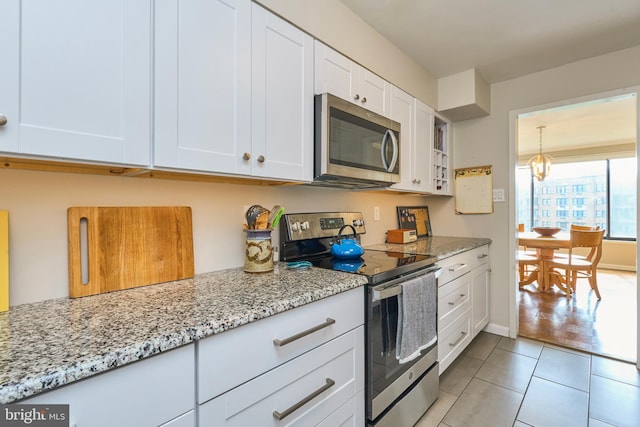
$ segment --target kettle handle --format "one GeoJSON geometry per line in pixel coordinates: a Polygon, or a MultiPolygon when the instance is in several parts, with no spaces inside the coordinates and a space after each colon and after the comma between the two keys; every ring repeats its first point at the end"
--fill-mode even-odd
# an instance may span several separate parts
{"type": "Polygon", "coordinates": [[[350,224],[346,224],[341,227],[338,233],[337,238],[338,242],[340,242],[340,238],[342,237],[342,233],[344,229],[348,227],[351,228],[351,229],[353,233],[353,238],[356,239],[357,235],[355,228],[351,225],[350,224]]]}

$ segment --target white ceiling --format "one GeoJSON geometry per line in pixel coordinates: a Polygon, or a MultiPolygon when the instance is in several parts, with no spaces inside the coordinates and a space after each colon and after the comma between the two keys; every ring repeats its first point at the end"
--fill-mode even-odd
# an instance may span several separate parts
{"type": "MultiPolygon", "coordinates": [[[[349,8],[437,78],[476,68],[487,82],[496,83],[584,59],[640,45],[640,0],[372,0],[340,0],[349,8]]],[[[619,102],[583,105],[575,111],[565,108],[557,109],[530,116],[519,123],[519,150],[521,154],[537,152],[539,143],[538,125],[547,125],[543,132],[543,148],[552,150],[581,148],[590,145],[616,144],[621,141],[634,142],[636,137],[635,110],[635,99],[619,102]],[[631,117],[631,121],[621,122],[631,117]]]]}
{"type": "Polygon", "coordinates": [[[488,83],[494,83],[580,60],[631,47],[640,44],[640,0],[340,0],[349,8],[437,78],[476,68],[488,83]]]}

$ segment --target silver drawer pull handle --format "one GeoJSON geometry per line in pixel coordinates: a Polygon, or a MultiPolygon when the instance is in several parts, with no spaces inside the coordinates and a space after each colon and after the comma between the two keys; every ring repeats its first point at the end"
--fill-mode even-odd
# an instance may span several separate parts
{"type": "Polygon", "coordinates": [[[453,343],[449,343],[449,347],[450,346],[454,347],[455,346],[464,339],[467,334],[466,332],[462,331],[460,334],[459,338],[455,341],[453,343]]]}
{"type": "Polygon", "coordinates": [[[457,264],[456,266],[452,267],[449,268],[449,271],[454,272],[462,269],[467,267],[467,264],[457,264]]]}
{"type": "Polygon", "coordinates": [[[292,413],[306,404],[330,388],[335,384],[335,381],[329,378],[326,378],[326,384],[321,387],[317,390],[305,397],[297,403],[292,406],[281,413],[277,411],[273,411],[273,415],[275,419],[282,420],[292,413]]]}
{"type": "Polygon", "coordinates": [[[480,254],[482,255],[478,255],[478,257],[476,258],[481,259],[488,257],[488,254],[480,254]]]}
{"type": "Polygon", "coordinates": [[[455,305],[455,304],[466,296],[465,294],[459,294],[459,297],[456,299],[452,301],[448,302],[448,304],[452,306],[455,305]]]}
{"type": "Polygon", "coordinates": [[[335,323],[336,321],[328,317],[325,322],[311,328],[289,337],[281,340],[279,339],[274,339],[273,341],[274,345],[279,346],[283,346],[288,344],[303,337],[311,334],[317,331],[327,327],[335,323]]]}

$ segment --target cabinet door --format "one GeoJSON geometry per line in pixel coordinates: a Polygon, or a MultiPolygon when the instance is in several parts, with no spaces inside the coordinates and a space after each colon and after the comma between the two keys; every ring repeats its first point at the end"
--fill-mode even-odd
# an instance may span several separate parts
{"type": "Polygon", "coordinates": [[[391,87],[390,114],[391,119],[401,124],[400,139],[400,170],[401,182],[393,185],[391,188],[397,190],[412,190],[414,186],[414,179],[412,173],[412,146],[414,142],[413,133],[414,128],[413,99],[410,95],[395,87],[391,87]]]}
{"type": "Polygon", "coordinates": [[[313,40],[310,36],[257,5],[252,5],[252,122],[251,173],[255,176],[279,179],[303,181],[313,181],[313,40]]]}
{"type": "Polygon", "coordinates": [[[319,94],[327,92],[389,118],[391,91],[392,86],[385,80],[339,53],[316,40],[314,45],[315,57],[315,93],[319,94]]]}
{"type": "Polygon", "coordinates": [[[489,276],[488,263],[476,268],[471,272],[472,300],[472,316],[473,338],[488,324],[489,314],[489,276]]]}
{"type": "Polygon", "coordinates": [[[148,166],[150,146],[150,81],[151,9],[149,1],[139,0],[51,1],[39,0],[23,1],[9,0],[3,3],[0,33],[4,61],[0,72],[3,103],[0,114],[6,114],[8,122],[0,134],[0,150],[20,154],[148,166]]]}
{"type": "Polygon", "coordinates": [[[434,113],[432,109],[422,102],[416,99],[415,102],[415,127],[414,144],[412,145],[413,151],[411,157],[412,165],[412,182],[417,189],[421,192],[431,192],[433,188],[431,177],[431,159],[433,151],[433,133],[434,113]]]}
{"type": "Polygon", "coordinates": [[[316,40],[314,42],[315,68],[315,94],[329,93],[351,102],[355,102],[354,97],[357,92],[357,76],[359,66],[348,58],[316,40]]]}
{"type": "Polygon", "coordinates": [[[251,162],[242,158],[244,153],[250,153],[251,93],[251,3],[246,0],[160,0],[156,2],[155,19],[156,26],[155,43],[155,109],[154,166],[237,174],[250,174],[251,162]]]}
{"type": "Polygon", "coordinates": [[[388,82],[372,72],[359,66],[359,74],[357,84],[357,91],[355,99],[360,105],[369,110],[389,118],[390,110],[390,95],[392,86],[388,82]]]}
{"type": "Polygon", "coordinates": [[[115,426],[130,427],[157,425],[170,421],[167,425],[184,426],[192,419],[195,400],[195,364],[194,345],[191,344],[59,388],[19,402],[26,404],[69,404],[70,415],[69,425],[100,427],[111,427],[115,426]]]}

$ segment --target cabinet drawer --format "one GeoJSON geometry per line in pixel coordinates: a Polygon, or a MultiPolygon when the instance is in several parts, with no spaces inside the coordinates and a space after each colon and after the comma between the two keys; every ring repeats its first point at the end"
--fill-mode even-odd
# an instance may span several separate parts
{"type": "Polygon", "coordinates": [[[361,391],[336,411],[323,420],[317,427],[332,427],[336,426],[345,427],[361,427],[365,425],[365,419],[364,391],[361,391]]]}
{"type": "Polygon", "coordinates": [[[440,287],[452,280],[465,274],[474,268],[484,263],[488,262],[488,245],[485,245],[441,260],[436,264],[444,269],[443,270],[438,282],[440,287]]]}
{"type": "Polygon", "coordinates": [[[171,420],[167,425],[178,426],[187,425],[189,417],[192,417],[195,399],[194,346],[191,344],[65,386],[20,402],[27,404],[70,404],[69,425],[100,427],[160,425],[171,420]],[[183,417],[177,416],[185,413],[183,417]]]}
{"type": "Polygon", "coordinates": [[[438,330],[441,331],[445,328],[457,317],[463,312],[470,308],[470,277],[466,275],[453,280],[438,289],[438,330]]]}
{"type": "Polygon", "coordinates": [[[328,298],[204,339],[198,342],[198,402],[202,403],[279,365],[355,328],[364,323],[364,288],[357,288],[328,298]],[[328,325],[286,344],[277,345],[274,340],[282,341],[308,330],[323,325],[328,325]],[[335,323],[328,324],[327,319],[335,320],[335,323]]]}
{"type": "Polygon", "coordinates": [[[445,370],[459,355],[471,341],[471,312],[468,310],[457,318],[439,334],[438,341],[438,359],[440,364],[439,371],[441,375],[445,370]]]}
{"type": "Polygon", "coordinates": [[[364,389],[363,349],[364,345],[364,327],[361,326],[264,374],[200,406],[199,415],[199,426],[279,426],[285,424],[291,426],[315,426],[334,413],[364,389]],[[296,405],[311,397],[307,402],[294,409],[296,405]],[[276,419],[276,411],[280,414],[281,420],[276,419]]]}
{"type": "Polygon", "coordinates": [[[480,265],[485,264],[489,262],[489,246],[485,245],[474,249],[470,251],[473,259],[472,263],[474,268],[480,265]]]}

